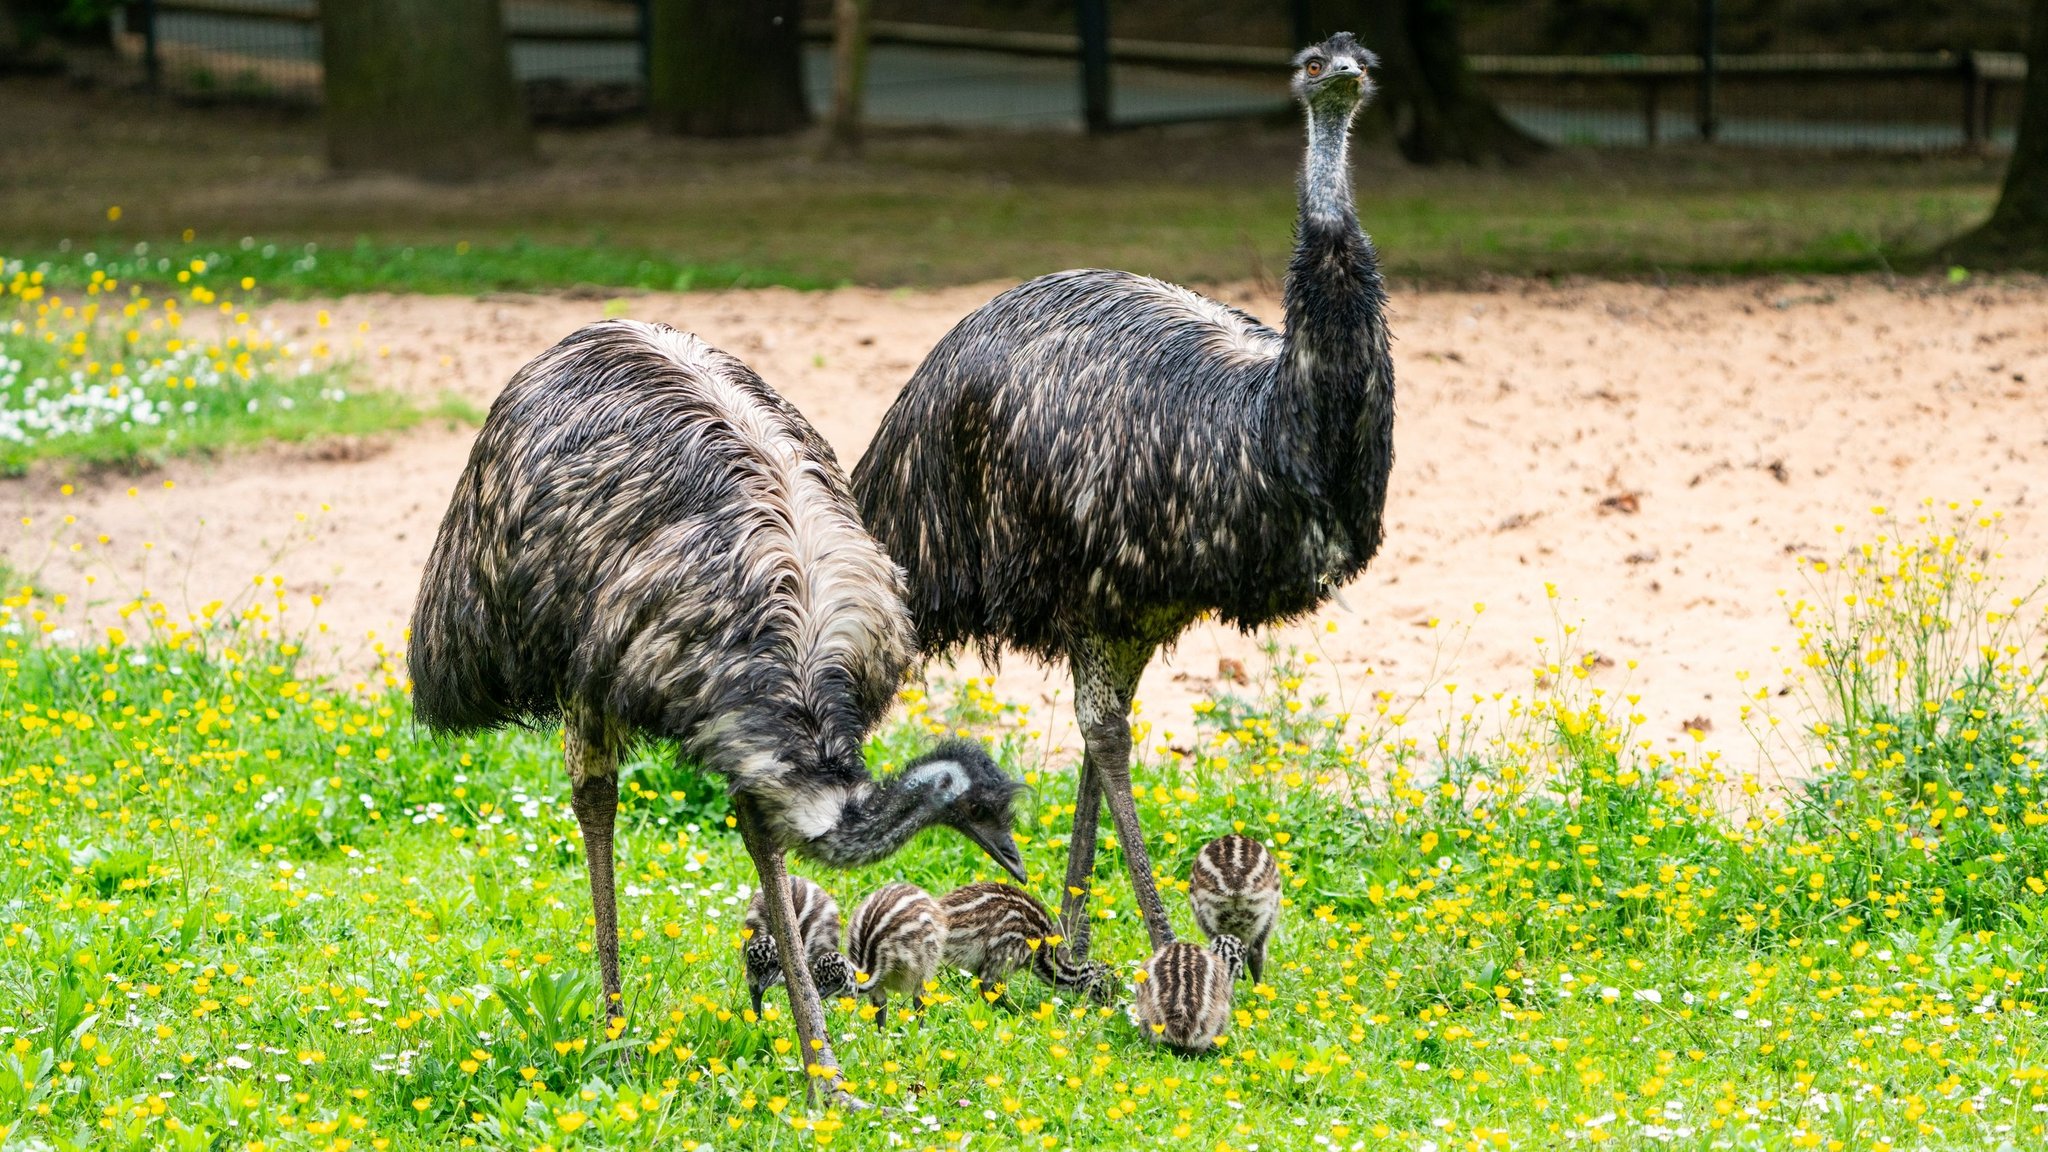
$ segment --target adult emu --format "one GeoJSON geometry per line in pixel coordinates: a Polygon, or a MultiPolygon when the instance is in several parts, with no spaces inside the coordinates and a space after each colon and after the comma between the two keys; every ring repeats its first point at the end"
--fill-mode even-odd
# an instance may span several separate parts
{"type": "Polygon", "coordinates": [[[861,743],[891,701],[911,653],[899,571],[858,524],[835,456],[804,419],[739,360],[665,326],[616,321],[584,327],[521,369],[492,407],[441,526],[414,610],[409,658],[416,715],[432,729],[457,732],[562,718],[572,802],[584,838],[607,1016],[621,1016],[613,866],[618,757],[636,736],[672,739],[681,755],[726,778],[744,841],[759,875],[807,1067],[821,1066],[836,1091],[837,1069],[794,913],[782,854],[788,849],[828,865],[851,866],[886,858],[928,824],[951,824],[1021,878],[1010,813],[1017,787],[976,744],[946,744],[882,783],[869,779],[861,743]]]}
{"type": "Polygon", "coordinates": [[[991,656],[1004,645],[1071,665],[1085,746],[1062,914],[1077,955],[1088,951],[1086,899],[1095,851],[1099,798],[1105,792],[1154,949],[1173,940],[1140,831],[1130,785],[1128,707],[1151,654],[1207,611],[1245,629],[1306,614],[1366,565],[1379,547],[1392,447],[1394,385],[1377,254],[1353,212],[1347,157],[1348,126],[1372,89],[1366,69],[1377,61],[1344,32],[1297,55],[1292,87],[1308,118],[1295,249],[1285,285],[1286,330],[1276,333],[1242,312],[1167,283],[1118,271],[1085,270],[1046,275],[1005,292],[955,326],[930,353],[887,414],[853,478],[864,522],[909,574],[911,612],[927,657],[972,641],[991,656]]]}

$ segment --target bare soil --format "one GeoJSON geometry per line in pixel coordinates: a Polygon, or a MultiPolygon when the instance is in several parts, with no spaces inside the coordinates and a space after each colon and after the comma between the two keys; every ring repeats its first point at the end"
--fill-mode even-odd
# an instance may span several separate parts
{"type": "MultiPolygon", "coordinates": [[[[1395,300],[1400,411],[1386,548],[1368,572],[1319,615],[1270,636],[1319,655],[1305,686],[1357,707],[1375,691],[1411,692],[1440,676],[1467,692],[1527,690],[1538,637],[1556,635],[1553,608],[1604,661],[1595,676],[1642,693],[1646,734],[1662,743],[1697,725],[1734,758],[1754,755],[1738,720],[1742,693],[1777,693],[1791,678],[1784,595],[1802,588],[1794,557],[1838,551],[1837,525],[1868,536],[1873,505],[1909,508],[1924,498],[1982,500],[2006,512],[2012,535],[2002,570],[2028,584],[2048,573],[2041,504],[2048,486],[2048,284],[1766,280],[1702,286],[1513,283],[1487,291],[1404,291],[1395,300]]],[[[257,574],[278,573],[301,606],[315,593],[344,667],[361,668],[370,637],[399,648],[419,572],[473,430],[438,426],[383,441],[177,463],[150,477],[79,476],[69,497],[54,472],[0,483],[0,502],[30,522],[6,542],[6,560],[47,587],[112,600],[143,586],[181,608],[241,594],[257,574]]],[[[691,329],[748,360],[812,419],[851,465],[914,364],[951,324],[1002,287],[994,284],[921,293],[859,289],[803,294],[783,290],[639,297],[613,302],[609,310],[691,329]]],[[[447,298],[361,296],[334,303],[274,304],[267,315],[282,328],[309,331],[326,310],[380,387],[487,402],[521,363],[609,307],[604,300],[555,297],[447,298]]],[[[1156,743],[1188,743],[1193,705],[1238,666],[1258,674],[1264,638],[1201,624],[1149,670],[1139,694],[1156,743]]],[[[1001,667],[997,695],[1032,704],[1052,748],[1075,748],[1065,673],[1011,660],[1001,667]]],[[[1263,317],[1277,317],[1278,301],[1262,289],[1220,293],[1263,317]]]]}

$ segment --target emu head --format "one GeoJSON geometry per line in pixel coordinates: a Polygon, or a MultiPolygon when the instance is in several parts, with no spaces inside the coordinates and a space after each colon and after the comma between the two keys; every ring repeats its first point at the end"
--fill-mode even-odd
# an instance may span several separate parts
{"type": "Polygon", "coordinates": [[[1327,110],[1347,115],[1368,99],[1375,88],[1369,72],[1379,64],[1377,56],[1359,44],[1350,32],[1338,32],[1322,42],[1305,48],[1295,57],[1291,88],[1296,99],[1311,110],[1327,110]]]}
{"type": "Polygon", "coordinates": [[[1246,947],[1237,937],[1226,934],[1220,934],[1211,939],[1210,950],[1222,962],[1233,981],[1248,974],[1248,955],[1246,947]]]}
{"type": "Polygon", "coordinates": [[[815,985],[822,998],[831,999],[849,995],[853,989],[852,969],[844,954],[835,950],[819,952],[810,957],[810,965],[815,985]]]}
{"type": "Polygon", "coordinates": [[[1083,973],[1081,986],[1087,998],[1098,1004],[1111,1004],[1121,988],[1111,967],[1103,962],[1091,960],[1082,965],[1083,973]]]}
{"type": "Polygon", "coordinates": [[[907,765],[899,777],[905,784],[935,789],[935,798],[940,806],[938,820],[963,834],[1020,883],[1029,883],[1013,833],[1015,799],[1023,787],[1002,771],[981,744],[964,740],[947,741],[907,765]]]}
{"type": "Polygon", "coordinates": [[[743,951],[745,973],[754,1010],[758,1016],[762,1008],[763,995],[766,990],[781,983],[783,977],[777,946],[773,935],[761,931],[747,942],[743,951]]]}

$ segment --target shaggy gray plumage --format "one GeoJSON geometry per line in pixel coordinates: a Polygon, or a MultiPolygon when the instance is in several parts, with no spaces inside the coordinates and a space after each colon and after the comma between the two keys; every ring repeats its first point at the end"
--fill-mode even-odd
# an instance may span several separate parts
{"type": "Polygon", "coordinates": [[[1309,123],[1295,249],[1286,282],[1284,331],[1174,285],[1119,271],[1083,270],[1042,277],[1007,291],[957,324],[930,353],[891,408],[853,477],[864,521],[907,571],[919,648],[929,656],[972,643],[991,653],[1005,645],[1072,664],[1086,748],[1063,911],[1076,954],[1086,956],[1085,892],[1093,855],[1098,790],[1107,794],[1154,947],[1172,940],[1129,795],[1127,721],[1131,695],[1150,654],[1207,611],[1245,629],[1306,614],[1365,566],[1378,549],[1393,449],[1394,383],[1378,258],[1353,211],[1347,157],[1349,123],[1370,92],[1371,55],[1343,32],[1297,56],[1293,85],[1309,123]]]}
{"type": "Polygon", "coordinates": [[[910,633],[900,605],[900,574],[857,524],[834,454],[807,422],[740,361],[672,328],[617,321],[582,328],[522,369],[495,403],[456,489],[424,577],[409,650],[417,716],[434,729],[461,731],[564,717],[590,745],[616,749],[633,732],[669,737],[690,757],[769,803],[786,844],[804,841],[783,814],[802,794],[866,781],[860,743],[892,699],[908,657],[910,633]]]}
{"type": "Polygon", "coordinates": [[[838,867],[880,860],[935,822],[955,826],[1021,877],[1010,812],[1018,788],[977,744],[954,742],[918,759],[888,781],[870,780],[861,744],[890,702],[911,653],[899,571],[859,524],[835,456],[805,420],[739,360],[665,326],[616,321],[586,326],[523,367],[494,404],[459,481],[423,578],[409,650],[416,716],[433,729],[459,731],[563,718],[566,756],[591,874],[601,971],[610,1014],[620,1014],[612,853],[617,758],[634,737],[666,738],[694,763],[724,778],[761,881],[805,1051],[818,1051],[824,1021],[791,911],[782,855],[787,849],[838,867]]]}

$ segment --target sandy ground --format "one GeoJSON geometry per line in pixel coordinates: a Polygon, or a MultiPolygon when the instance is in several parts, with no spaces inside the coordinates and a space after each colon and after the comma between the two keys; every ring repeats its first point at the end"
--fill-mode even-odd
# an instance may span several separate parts
{"type": "MultiPolygon", "coordinates": [[[[1378,689],[1406,693],[1443,674],[1467,691],[1526,690],[1537,637],[1554,635],[1553,607],[1613,664],[1597,675],[1641,692],[1650,738],[1676,741],[1691,723],[1734,759],[1755,755],[1737,720],[1741,684],[1774,692],[1788,677],[1783,591],[1801,587],[1794,555],[1831,555],[1838,525],[1868,528],[1871,506],[1978,497],[2009,514],[2007,573],[2029,581],[2048,573],[2039,503],[2048,484],[2048,285],[1771,281],[1704,286],[1512,284],[1490,292],[1397,292],[1395,303],[1400,413],[1385,552],[1337,605],[1274,638],[1322,653],[1306,685],[1351,703],[1378,689]],[[1439,650],[1469,623],[1453,668],[1439,650]]],[[[179,463],[154,476],[83,478],[68,498],[54,473],[0,483],[0,501],[33,522],[6,544],[10,562],[58,588],[95,573],[95,595],[147,585],[176,606],[236,595],[259,573],[281,573],[294,596],[324,595],[323,617],[348,660],[369,633],[396,646],[447,493],[467,454],[469,430],[434,427],[373,444],[179,463]],[[48,543],[61,531],[86,543],[77,554],[48,543]]],[[[625,298],[609,311],[692,329],[746,359],[815,421],[850,467],[913,366],[949,326],[1002,285],[927,293],[765,291],[625,298]]],[[[488,400],[522,361],[609,307],[602,299],[368,297],[267,309],[279,327],[309,332],[322,309],[383,387],[488,400]]],[[[1185,742],[1198,701],[1231,660],[1258,672],[1262,638],[1203,624],[1149,669],[1139,694],[1155,740],[1185,742]]],[[[1052,748],[1076,748],[1064,673],[1013,660],[1001,667],[998,695],[1032,705],[1052,748]]],[[[1218,293],[1268,319],[1280,312],[1272,293],[1250,288],[1218,293]]]]}

